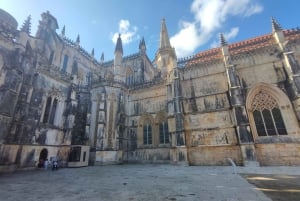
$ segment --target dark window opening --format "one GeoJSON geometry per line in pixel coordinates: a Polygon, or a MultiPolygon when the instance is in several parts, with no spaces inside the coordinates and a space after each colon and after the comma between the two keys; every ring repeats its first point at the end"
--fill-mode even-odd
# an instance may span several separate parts
{"type": "Polygon", "coordinates": [[[258,136],[266,136],[283,135],[287,135],[287,132],[282,117],[280,110],[278,108],[274,108],[271,110],[265,109],[261,111],[255,110],[253,113],[253,115],[257,132],[258,136]]]}
{"type": "Polygon", "coordinates": [[[85,162],[86,156],[86,152],[84,152],[83,155],[83,162],[85,162]]]}
{"type": "Polygon", "coordinates": [[[159,124],[159,128],[160,140],[160,144],[168,144],[169,142],[168,126],[167,122],[163,122],[159,124]]]}
{"type": "Polygon", "coordinates": [[[47,123],[48,121],[50,110],[51,106],[51,102],[52,98],[50,97],[47,98],[46,106],[43,119],[43,123],[47,123]]]}
{"type": "Polygon", "coordinates": [[[81,151],[81,147],[72,147],[70,151],[69,158],[69,162],[78,162],[80,161],[81,151]]]}
{"type": "Polygon", "coordinates": [[[52,124],[54,123],[55,116],[57,105],[58,102],[56,98],[55,98],[52,105],[51,113],[49,123],[52,124]]]}

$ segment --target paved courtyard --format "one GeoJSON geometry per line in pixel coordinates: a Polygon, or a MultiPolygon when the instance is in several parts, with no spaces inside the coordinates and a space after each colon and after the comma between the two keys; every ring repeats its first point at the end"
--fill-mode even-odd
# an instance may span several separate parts
{"type": "MultiPolygon", "coordinates": [[[[229,166],[223,167],[207,166],[209,167],[197,166],[152,165],[149,164],[145,165],[122,165],[98,166],[79,168],[64,168],[57,171],[45,170],[39,170],[21,171],[0,176],[0,200],[11,201],[42,201],[64,201],[68,200],[72,201],[76,200],[85,201],[124,201],[128,200],[135,201],[167,201],[169,200],[184,201],[270,201],[271,200],[239,174],[234,174],[233,168],[229,166]]],[[[300,167],[277,167],[251,168],[237,167],[235,172],[246,174],[260,173],[263,174],[296,174],[300,175],[300,167]]]]}

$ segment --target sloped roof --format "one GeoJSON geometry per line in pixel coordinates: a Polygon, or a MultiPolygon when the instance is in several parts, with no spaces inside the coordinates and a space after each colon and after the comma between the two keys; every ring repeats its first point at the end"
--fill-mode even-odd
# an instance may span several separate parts
{"type": "Polygon", "coordinates": [[[294,41],[300,39],[300,28],[296,28],[298,29],[294,29],[284,30],[283,33],[285,37],[288,41],[294,41]]]}
{"type": "Polygon", "coordinates": [[[255,51],[253,50],[264,48],[272,45],[275,44],[275,40],[272,34],[266,34],[268,35],[264,35],[253,38],[239,42],[228,45],[228,48],[231,55],[234,55],[246,52],[255,51]]]}
{"type": "MultiPolygon", "coordinates": [[[[262,35],[257,37],[234,43],[228,45],[229,52],[232,56],[247,52],[254,51],[263,48],[269,47],[275,44],[276,44],[275,38],[274,38],[272,33],[264,35],[262,35]]],[[[188,67],[197,64],[212,62],[222,58],[222,54],[220,46],[219,48],[216,48],[201,52],[200,52],[195,55],[191,57],[182,59],[178,61],[179,65],[181,63],[185,63],[184,67],[188,67]]],[[[298,29],[293,29],[283,30],[283,33],[286,39],[287,40],[292,42],[293,41],[300,40],[300,28],[296,28],[298,29]]]]}

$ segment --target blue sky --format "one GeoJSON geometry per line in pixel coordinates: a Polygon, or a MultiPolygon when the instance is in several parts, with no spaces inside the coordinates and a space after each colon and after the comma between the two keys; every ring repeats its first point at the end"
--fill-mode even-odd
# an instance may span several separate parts
{"type": "Polygon", "coordinates": [[[161,19],[165,17],[172,46],[175,47],[178,58],[190,56],[198,52],[218,46],[218,36],[222,31],[229,43],[237,42],[271,32],[270,18],[274,16],[284,29],[295,28],[300,26],[300,17],[299,6],[300,4],[298,0],[150,0],[42,0],[0,0],[0,8],[5,10],[15,17],[18,22],[20,27],[28,16],[31,15],[32,21],[31,35],[35,35],[38,25],[38,21],[41,19],[40,14],[48,10],[57,19],[59,26],[57,33],[60,33],[63,26],[67,26],[65,36],[75,41],[78,34],[80,35],[81,46],[89,52],[94,48],[96,60],[99,60],[102,52],[104,52],[105,60],[112,59],[115,46],[116,36],[121,33],[123,44],[124,56],[132,54],[137,52],[139,42],[143,36],[146,43],[148,56],[153,60],[159,43],[159,35],[161,19]]]}

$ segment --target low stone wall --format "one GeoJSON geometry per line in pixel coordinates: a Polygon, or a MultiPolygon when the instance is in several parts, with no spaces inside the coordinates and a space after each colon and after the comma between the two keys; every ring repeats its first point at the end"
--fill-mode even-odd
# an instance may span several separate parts
{"type": "Polygon", "coordinates": [[[300,144],[292,143],[276,143],[271,144],[255,144],[257,158],[261,166],[287,166],[300,165],[300,144]]]}
{"type": "Polygon", "coordinates": [[[65,145],[57,146],[32,145],[2,145],[0,149],[0,166],[1,164],[2,168],[0,168],[0,172],[3,169],[4,172],[7,168],[10,172],[10,170],[14,169],[23,169],[32,168],[36,167],[37,164],[40,156],[40,154],[43,149],[47,149],[48,155],[48,160],[52,157],[58,157],[60,161],[60,166],[63,167],[67,164],[67,161],[70,147],[65,145]]]}
{"type": "Polygon", "coordinates": [[[157,148],[153,149],[138,149],[134,151],[126,152],[124,152],[124,157],[125,161],[127,159],[128,162],[141,163],[170,163],[170,148],[157,148]]]}
{"type": "Polygon", "coordinates": [[[188,160],[190,165],[230,165],[227,158],[231,158],[237,165],[242,165],[242,156],[241,151],[239,146],[231,145],[226,145],[224,146],[203,146],[188,148],[188,160]]]}
{"type": "Polygon", "coordinates": [[[123,161],[123,151],[96,151],[96,157],[95,165],[100,165],[117,164],[121,164],[123,161]]]}

